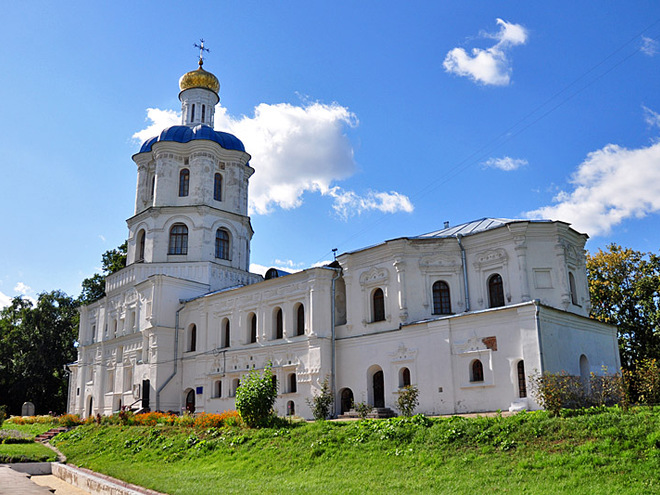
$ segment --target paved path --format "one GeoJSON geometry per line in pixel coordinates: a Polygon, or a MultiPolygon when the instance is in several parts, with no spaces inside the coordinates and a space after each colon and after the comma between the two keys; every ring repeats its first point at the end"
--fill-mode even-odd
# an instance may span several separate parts
{"type": "Polygon", "coordinates": [[[30,477],[28,474],[16,472],[7,465],[0,465],[0,495],[50,495],[54,493],[57,495],[89,495],[89,492],[84,491],[68,484],[53,475],[35,476],[30,477]]]}

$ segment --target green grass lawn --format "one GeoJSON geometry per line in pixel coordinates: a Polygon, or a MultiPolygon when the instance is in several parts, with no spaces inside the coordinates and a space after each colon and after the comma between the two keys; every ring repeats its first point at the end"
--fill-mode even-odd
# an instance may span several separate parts
{"type": "Polygon", "coordinates": [[[38,435],[47,431],[54,427],[52,423],[29,424],[20,425],[6,422],[4,422],[0,428],[0,463],[17,462],[33,462],[56,461],[58,456],[49,448],[41,444],[32,441],[28,443],[3,443],[3,440],[7,437],[21,438],[26,440],[33,439],[38,435]]]}
{"type": "Polygon", "coordinates": [[[196,430],[174,427],[83,426],[58,437],[57,444],[72,463],[170,494],[255,493],[363,493],[371,491],[386,493],[560,493],[660,493],[660,409],[629,412],[614,410],[554,419],[544,412],[527,413],[505,418],[467,418],[371,420],[347,423],[324,422],[295,424],[279,429],[248,430],[237,428],[196,430]]]}
{"type": "Polygon", "coordinates": [[[57,455],[49,448],[39,443],[33,442],[32,443],[10,444],[0,444],[0,463],[29,462],[46,462],[57,461],[57,455]]]}

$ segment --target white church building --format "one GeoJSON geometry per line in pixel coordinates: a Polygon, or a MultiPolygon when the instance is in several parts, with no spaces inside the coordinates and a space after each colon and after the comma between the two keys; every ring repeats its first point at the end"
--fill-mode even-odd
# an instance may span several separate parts
{"type": "Polygon", "coordinates": [[[327,377],[335,393],[335,416],[347,412],[353,401],[394,410],[400,389],[411,383],[419,389],[419,413],[436,414],[539,408],[530,391],[529,374],[546,371],[585,376],[621,367],[615,328],[589,318],[590,307],[584,248],[587,237],[563,222],[485,218],[422,235],[392,239],[375,246],[340,254],[332,264],[289,274],[271,268],[265,277],[249,272],[252,227],[247,213],[249,180],[254,172],[242,142],[235,136],[212,129],[220,85],[216,77],[203,69],[201,59],[198,68],[181,77],[182,122],[145,142],[133,157],[138,169],[135,213],[128,221],[128,266],[106,278],[106,297],[81,309],[78,360],[71,365],[68,411],[83,416],[112,414],[124,406],[166,411],[220,412],[234,408],[235,391],[246,372],[271,364],[278,383],[277,414],[313,417],[306,400],[316,394],[327,377]]]}

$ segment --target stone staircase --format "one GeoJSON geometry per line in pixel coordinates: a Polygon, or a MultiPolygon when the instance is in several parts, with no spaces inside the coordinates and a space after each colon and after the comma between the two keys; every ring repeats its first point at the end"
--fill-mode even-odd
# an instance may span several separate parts
{"type": "Polygon", "coordinates": [[[46,443],[55,436],[60,433],[62,433],[70,430],[72,427],[57,427],[37,436],[34,440],[42,443],[46,443]]]}
{"type": "MultiPolygon", "coordinates": [[[[367,419],[385,419],[398,416],[395,412],[389,408],[373,408],[367,415],[367,419]]],[[[338,419],[357,419],[361,416],[353,409],[351,410],[339,416],[338,419]]]]}

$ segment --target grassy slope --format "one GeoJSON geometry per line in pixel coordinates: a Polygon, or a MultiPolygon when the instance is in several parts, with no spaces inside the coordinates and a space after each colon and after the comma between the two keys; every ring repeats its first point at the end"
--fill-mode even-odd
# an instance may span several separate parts
{"type": "MultiPolygon", "coordinates": [[[[56,461],[58,457],[53,451],[41,444],[35,443],[5,444],[0,443],[0,462],[33,462],[56,461]]],[[[0,429],[6,432],[14,431],[19,432],[20,436],[34,437],[51,429],[53,425],[49,423],[19,425],[6,422],[4,422],[0,429]]]]}
{"type": "Polygon", "coordinates": [[[8,422],[5,421],[0,428],[2,430],[14,430],[35,437],[40,434],[44,433],[57,426],[52,423],[43,423],[25,424],[21,425],[8,422]]]}
{"type": "Polygon", "coordinates": [[[173,494],[236,493],[362,493],[373,490],[389,493],[473,493],[477,490],[517,493],[660,493],[660,410],[629,413],[613,410],[605,413],[567,418],[551,418],[544,412],[524,414],[509,418],[369,421],[365,422],[301,424],[281,429],[248,430],[230,429],[198,431],[160,427],[109,427],[85,426],[59,437],[58,446],[72,462],[141,485],[173,494]]]}

